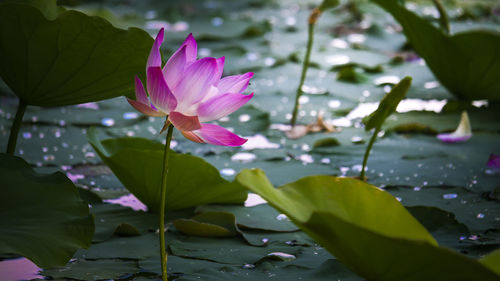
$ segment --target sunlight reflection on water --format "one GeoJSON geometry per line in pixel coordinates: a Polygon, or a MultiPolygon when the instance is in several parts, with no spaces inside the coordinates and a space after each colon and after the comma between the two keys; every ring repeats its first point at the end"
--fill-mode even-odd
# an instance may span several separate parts
{"type": "Polygon", "coordinates": [[[128,194],[120,197],[119,198],[103,200],[104,202],[114,204],[118,204],[125,207],[129,207],[133,209],[134,210],[139,211],[137,210],[147,211],[147,207],[132,194],[128,194]]]}
{"type": "Polygon", "coordinates": [[[25,258],[18,258],[16,259],[12,259],[8,260],[0,261],[0,276],[2,281],[8,281],[29,280],[37,278],[45,278],[37,274],[41,270],[34,263],[29,260],[25,258]]]}

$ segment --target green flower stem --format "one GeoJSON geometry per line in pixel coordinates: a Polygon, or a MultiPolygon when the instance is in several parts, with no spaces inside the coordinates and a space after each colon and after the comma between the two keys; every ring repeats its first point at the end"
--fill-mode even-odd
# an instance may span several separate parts
{"type": "Polygon", "coordinates": [[[166,140],[163,163],[162,176],[161,190],[160,201],[161,199],[160,208],[159,232],[160,240],[161,268],[162,270],[162,281],[168,281],[167,270],[167,257],[165,241],[165,221],[164,223],[165,215],[166,189],[167,187],[168,163],[168,158],[174,125],[170,124],[167,131],[166,140]]]}
{"type": "Polygon", "coordinates": [[[306,76],[307,71],[309,64],[311,51],[313,43],[314,33],[314,28],[317,20],[322,12],[316,7],[312,12],[309,18],[308,33],[308,40],[306,52],[305,57],[303,63],[301,76],[295,99],[295,103],[292,114],[291,125],[292,127],[295,126],[298,112],[300,95],[302,95],[302,87],[304,83],[306,76]]]}
{"type": "Polygon", "coordinates": [[[19,102],[18,108],[12,125],[8,142],[6,153],[12,155],[14,155],[18,137],[19,132],[22,121],[27,105],[27,104],[20,99],[19,102]]]}
{"type": "Polygon", "coordinates": [[[433,0],[433,2],[437,9],[440,15],[440,17],[439,19],[441,28],[445,31],[446,34],[450,34],[449,18],[444,7],[440,1],[441,0],[433,0]]]}
{"type": "Polygon", "coordinates": [[[367,163],[368,158],[372,147],[377,137],[379,130],[380,132],[380,127],[376,127],[372,136],[369,142],[364,155],[362,167],[360,175],[360,179],[364,181],[365,177],[365,170],[367,163]]]}

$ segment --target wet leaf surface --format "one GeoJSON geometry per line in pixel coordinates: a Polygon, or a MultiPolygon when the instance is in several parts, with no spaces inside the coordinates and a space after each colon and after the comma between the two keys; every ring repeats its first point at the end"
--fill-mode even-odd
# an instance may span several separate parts
{"type": "Polygon", "coordinates": [[[80,199],[77,189],[70,180],[61,173],[57,173],[46,175],[36,173],[23,159],[5,154],[0,154],[0,179],[2,186],[0,193],[0,230],[0,252],[25,256],[41,267],[61,266],[69,261],[77,249],[90,247],[91,239],[94,230],[94,224],[86,204],[80,199]]]}

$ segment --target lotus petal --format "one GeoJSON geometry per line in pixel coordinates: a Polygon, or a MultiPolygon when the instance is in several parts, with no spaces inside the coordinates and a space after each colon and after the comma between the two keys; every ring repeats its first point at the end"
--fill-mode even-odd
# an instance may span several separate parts
{"type": "Polygon", "coordinates": [[[169,118],[170,121],[174,126],[175,127],[182,132],[183,131],[191,131],[201,129],[202,127],[199,121],[197,116],[188,116],[184,115],[181,113],[174,111],[170,113],[169,118]]]}
{"type": "Polygon", "coordinates": [[[249,95],[239,94],[226,93],[212,98],[201,104],[198,109],[198,115],[201,122],[206,122],[216,120],[228,115],[234,112],[249,101],[253,97],[253,93],[249,95]]]}
{"type": "Polygon", "coordinates": [[[147,73],[147,87],[151,100],[152,104],[161,111],[167,114],[171,111],[175,109],[177,105],[177,101],[175,97],[172,93],[167,85],[165,80],[163,76],[161,67],[156,66],[148,68],[147,73]]]}
{"type": "Polygon", "coordinates": [[[242,138],[226,129],[220,126],[212,124],[201,124],[202,128],[192,132],[197,136],[206,143],[215,145],[228,146],[240,146],[244,144],[247,140],[247,139],[242,138]]]}

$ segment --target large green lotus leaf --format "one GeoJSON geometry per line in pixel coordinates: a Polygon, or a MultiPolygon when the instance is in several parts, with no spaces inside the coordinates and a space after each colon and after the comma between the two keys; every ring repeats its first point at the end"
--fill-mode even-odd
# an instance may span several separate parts
{"type": "Polygon", "coordinates": [[[426,63],[441,83],[456,96],[462,99],[469,100],[487,99],[494,100],[500,100],[500,81],[497,76],[500,71],[500,33],[480,30],[463,32],[450,36],[445,34],[430,23],[409,11],[396,0],[373,0],[393,16],[402,26],[405,34],[418,54],[424,58],[426,63]]]}
{"type": "Polygon", "coordinates": [[[235,215],[237,225],[243,229],[248,229],[269,231],[278,232],[293,232],[299,229],[285,217],[281,215],[274,209],[267,204],[260,204],[260,205],[249,207],[230,205],[207,205],[198,207],[195,211],[200,213],[207,212],[228,212],[235,215]]]}
{"type": "MultiPolygon", "coordinates": [[[[291,262],[283,261],[265,260],[256,264],[246,264],[246,266],[237,266],[219,263],[200,259],[186,258],[170,255],[168,258],[168,271],[174,275],[180,275],[174,280],[185,281],[193,281],[197,280],[212,281],[230,281],[237,280],[246,281],[265,280],[288,281],[302,280],[315,281],[329,281],[333,280],[352,281],[358,281],[363,280],[356,276],[343,265],[335,259],[318,259],[318,252],[305,250],[301,253],[297,260],[291,262]],[[315,264],[313,268],[308,268],[302,265],[305,263],[315,264]]],[[[140,267],[149,272],[161,273],[159,258],[153,257],[145,260],[139,260],[140,267]]]]}
{"type": "Polygon", "coordinates": [[[481,263],[487,266],[498,274],[500,274],[500,250],[497,250],[492,253],[484,257],[480,260],[481,263]]]}
{"type": "Polygon", "coordinates": [[[477,261],[437,245],[434,239],[420,223],[391,195],[373,186],[351,178],[338,178],[330,176],[310,176],[275,189],[261,170],[244,170],[237,176],[237,180],[254,192],[260,195],[281,212],[287,214],[290,219],[352,270],[368,280],[403,281],[412,280],[464,280],[500,280],[500,277],[477,261]]]}
{"type": "Polygon", "coordinates": [[[89,248],[94,230],[94,224],[87,205],[81,200],[78,190],[70,180],[60,172],[43,176],[35,172],[23,159],[5,154],[0,154],[0,182],[2,182],[0,190],[0,253],[9,253],[18,254],[26,257],[41,267],[61,266],[67,263],[78,248],[89,248]]]}
{"type": "Polygon", "coordinates": [[[118,280],[123,280],[122,277],[139,272],[140,270],[137,265],[137,261],[133,260],[105,259],[101,259],[97,260],[78,260],[64,267],[58,268],[52,268],[43,270],[41,274],[48,277],[54,278],[57,280],[65,280],[69,279],[74,280],[109,280],[113,279],[118,280]]]}
{"type": "Polygon", "coordinates": [[[368,130],[375,128],[380,128],[384,122],[396,109],[399,103],[405,96],[407,92],[411,85],[412,78],[408,76],[404,78],[387,94],[384,97],[381,101],[376,111],[371,114],[367,119],[365,123],[365,129],[368,130]]]}
{"type": "Polygon", "coordinates": [[[203,237],[234,237],[240,232],[236,225],[236,220],[233,214],[226,212],[203,212],[189,219],[178,219],[172,222],[177,230],[187,235],[203,237]]]}
{"type": "Polygon", "coordinates": [[[285,253],[291,255],[300,255],[302,248],[290,245],[283,242],[272,242],[267,244],[263,247],[257,247],[249,245],[242,239],[198,237],[191,236],[167,242],[172,255],[183,257],[206,260],[226,264],[235,265],[254,264],[266,257],[271,253],[285,253]]]}
{"type": "Polygon", "coordinates": [[[151,37],[145,32],[136,28],[125,30],[117,29],[104,19],[97,17],[91,17],[76,11],[61,12],[55,20],[49,20],[37,9],[28,4],[0,4],[0,76],[19,98],[28,104],[40,106],[57,106],[82,103],[106,99],[123,95],[133,95],[133,76],[144,72],[145,62],[152,43],[151,37]]]}
{"type": "MultiPolygon", "coordinates": [[[[159,210],[159,203],[164,145],[142,138],[120,138],[101,141],[97,139],[96,130],[92,129],[88,133],[88,139],[101,158],[110,168],[127,189],[131,192],[152,211],[159,210]]],[[[192,155],[180,154],[171,151],[169,155],[169,171],[167,181],[166,210],[174,210],[212,203],[243,203],[247,196],[246,190],[237,182],[230,182],[222,178],[218,170],[207,162],[200,158],[192,155]]]]}

